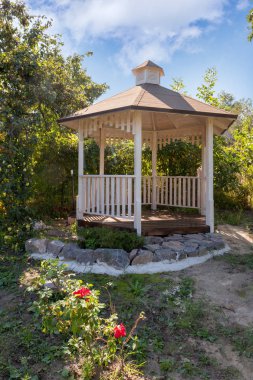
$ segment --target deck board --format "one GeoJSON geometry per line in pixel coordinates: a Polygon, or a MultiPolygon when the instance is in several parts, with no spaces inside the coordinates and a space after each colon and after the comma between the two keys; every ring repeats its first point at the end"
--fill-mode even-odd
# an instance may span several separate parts
{"type": "MultiPolygon", "coordinates": [[[[155,211],[146,211],[142,216],[142,235],[147,236],[165,236],[170,234],[179,233],[185,234],[194,233],[209,232],[210,228],[205,223],[205,217],[197,215],[181,214],[171,214],[167,212],[155,211]]],[[[97,227],[102,227],[115,228],[121,230],[135,231],[133,221],[128,220],[121,218],[116,218],[92,215],[84,215],[83,219],[78,221],[78,226],[97,227]]]]}

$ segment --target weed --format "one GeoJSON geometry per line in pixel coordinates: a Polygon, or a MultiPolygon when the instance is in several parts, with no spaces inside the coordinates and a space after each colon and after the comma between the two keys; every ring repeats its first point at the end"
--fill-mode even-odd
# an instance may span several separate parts
{"type": "Polygon", "coordinates": [[[172,372],[176,367],[176,363],[174,359],[165,359],[161,361],[160,364],[161,371],[166,372],[172,372]]]}

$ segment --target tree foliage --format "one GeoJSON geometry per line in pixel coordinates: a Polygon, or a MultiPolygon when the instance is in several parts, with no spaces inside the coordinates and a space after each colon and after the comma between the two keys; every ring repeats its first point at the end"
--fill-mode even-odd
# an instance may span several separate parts
{"type": "MultiPolygon", "coordinates": [[[[71,136],[71,132],[60,128],[57,123],[57,119],[89,104],[106,89],[106,85],[96,85],[82,68],[83,56],[75,55],[66,59],[61,54],[61,42],[58,37],[48,35],[48,29],[51,24],[45,17],[30,16],[23,2],[17,1],[3,0],[0,5],[0,101],[1,105],[0,122],[0,159],[2,164],[0,175],[1,239],[2,246],[7,245],[16,250],[29,231],[31,224],[31,210],[28,206],[31,198],[33,173],[39,170],[41,161],[46,154],[44,149],[57,160],[62,158],[56,153],[63,145],[61,140],[71,136]]],[[[44,167],[45,182],[47,180],[47,171],[44,167]]]]}
{"type": "Polygon", "coordinates": [[[249,31],[248,40],[251,42],[253,38],[253,7],[249,12],[247,16],[247,20],[249,25],[249,31]]]}
{"type": "Polygon", "coordinates": [[[207,69],[204,75],[203,80],[204,80],[203,84],[198,87],[196,96],[200,99],[204,101],[204,102],[213,106],[218,107],[219,105],[218,99],[215,96],[215,88],[214,88],[217,81],[217,71],[215,67],[212,67],[207,69]]]}

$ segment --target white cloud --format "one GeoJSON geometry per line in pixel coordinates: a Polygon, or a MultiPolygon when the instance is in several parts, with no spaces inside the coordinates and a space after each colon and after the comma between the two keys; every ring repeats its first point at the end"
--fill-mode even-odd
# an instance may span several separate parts
{"type": "MultiPolygon", "coordinates": [[[[110,0],[27,0],[29,5],[36,13],[48,15],[55,20],[54,31],[63,34],[64,40],[68,39],[67,46],[77,45],[86,40],[106,40],[114,39],[120,42],[121,47],[116,56],[119,64],[126,69],[142,62],[147,59],[152,59],[159,63],[168,61],[174,52],[185,47],[188,41],[192,41],[200,36],[206,26],[215,23],[222,19],[224,7],[229,0],[110,0]]],[[[240,0],[241,4],[247,0],[240,0]]]]}
{"type": "Polygon", "coordinates": [[[237,3],[236,8],[239,10],[243,10],[249,7],[250,5],[250,4],[249,0],[239,0],[237,3]]]}

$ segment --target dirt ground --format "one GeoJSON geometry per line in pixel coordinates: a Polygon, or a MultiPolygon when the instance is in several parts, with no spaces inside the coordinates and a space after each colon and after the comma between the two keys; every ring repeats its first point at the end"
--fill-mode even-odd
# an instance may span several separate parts
{"type": "MultiPolygon", "coordinates": [[[[226,317],[230,323],[235,323],[247,327],[253,326],[253,284],[252,271],[242,270],[237,267],[233,267],[225,261],[221,260],[211,260],[203,264],[186,269],[183,274],[194,278],[196,291],[195,297],[206,298],[212,304],[221,308],[226,317]]],[[[245,380],[253,380],[253,364],[252,359],[247,359],[240,356],[228,345],[223,342],[216,343],[200,342],[208,355],[227,365],[231,365],[238,369],[245,380]]],[[[243,255],[252,253],[253,241],[253,234],[249,234],[246,229],[240,227],[228,225],[222,225],[217,228],[231,249],[230,254],[243,255]]]]}

